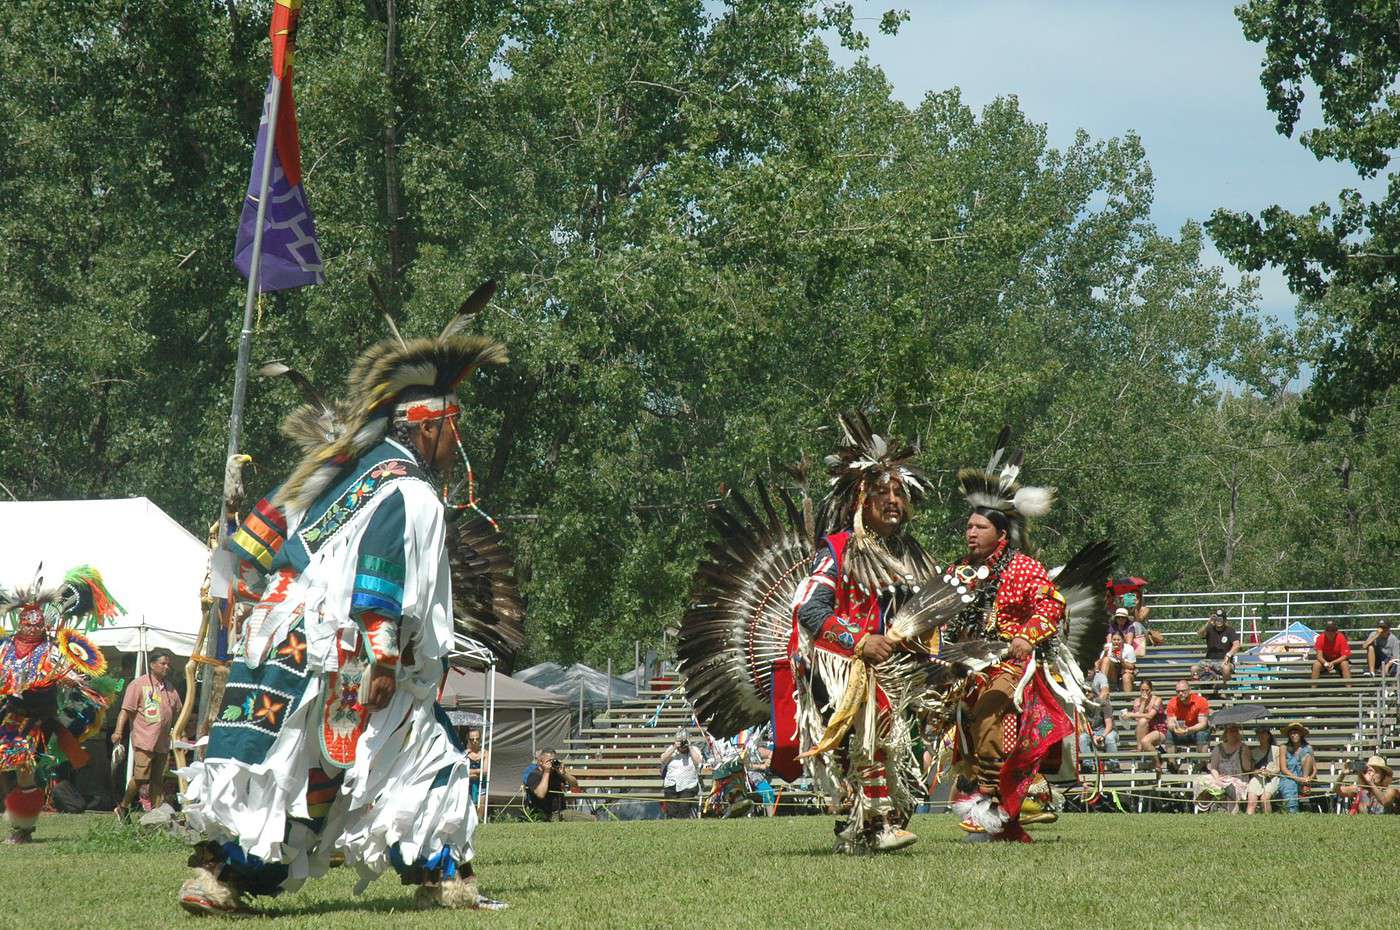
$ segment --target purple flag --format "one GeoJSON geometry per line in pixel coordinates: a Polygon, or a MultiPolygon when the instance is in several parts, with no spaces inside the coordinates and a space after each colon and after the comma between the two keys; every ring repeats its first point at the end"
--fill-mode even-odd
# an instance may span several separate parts
{"type": "MultiPolygon", "coordinates": [[[[324,283],[323,265],[313,217],[301,182],[299,145],[290,80],[283,87],[279,107],[275,149],[265,214],[258,288],[262,293],[324,283]]],[[[258,132],[251,175],[241,215],[234,257],[234,265],[246,278],[249,274],[264,158],[268,157],[267,134],[269,123],[268,108],[273,78],[269,82],[258,132]]]]}

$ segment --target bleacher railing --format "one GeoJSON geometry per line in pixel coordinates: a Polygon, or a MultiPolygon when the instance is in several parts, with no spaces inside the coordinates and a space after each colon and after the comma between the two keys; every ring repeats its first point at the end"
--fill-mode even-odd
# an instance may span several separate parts
{"type": "Polygon", "coordinates": [[[1379,619],[1389,618],[1393,626],[1400,625],[1400,587],[1375,588],[1202,592],[1147,594],[1144,599],[1151,612],[1149,624],[1164,635],[1169,643],[1185,645],[1196,641],[1197,632],[1215,610],[1223,609],[1245,641],[1257,630],[1261,641],[1285,630],[1294,622],[1301,622],[1319,633],[1332,619],[1355,645],[1375,631],[1379,619]]]}

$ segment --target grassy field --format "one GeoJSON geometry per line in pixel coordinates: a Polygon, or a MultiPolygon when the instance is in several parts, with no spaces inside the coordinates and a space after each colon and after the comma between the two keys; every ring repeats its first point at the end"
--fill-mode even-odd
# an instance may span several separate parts
{"type": "MultiPolygon", "coordinates": [[[[351,896],[352,873],[342,869],[296,893],[262,901],[267,919],[252,923],[280,928],[397,928],[521,927],[598,928],[956,928],[1303,927],[1387,925],[1394,899],[1392,870],[1400,844],[1400,817],[1069,815],[1053,826],[1036,828],[1035,845],[962,845],[950,817],[918,817],[913,826],[922,840],[906,852],[857,860],[830,854],[830,821],[815,817],[741,821],[526,824],[489,824],[480,829],[478,867],[484,891],[509,901],[512,909],[497,913],[409,912],[410,891],[386,874],[360,900],[351,896]]],[[[44,817],[38,843],[25,847],[0,847],[0,926],[48,930],[164,927],[190,921],[175,904],[175,890],[186,873],[184,849],[163,836],[148,841],[98,815],[44,817]]]]}

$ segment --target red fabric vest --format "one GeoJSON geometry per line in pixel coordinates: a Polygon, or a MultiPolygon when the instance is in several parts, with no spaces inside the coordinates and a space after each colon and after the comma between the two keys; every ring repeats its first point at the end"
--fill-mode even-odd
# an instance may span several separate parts
{"type": "MultiPolygon", "coordinates": [[[[851,531],[843,531],[826,536],[824,540],[832,550],[837,575],[835,593],[834,615],[856,625],[860,631],[853,635],[857,640],[862,633],[881,633],[884,626],[877,595],[873,593],[862,593],[845,575],[842,569],[844,550],[852,535],[851,531]]],[[[798,627],[795,608],[793,614],[793,628],[790,636],[789,651],[795,662],[798,649],[798,627]]],[[[814,646],[847,655],[852,654],[852,649],[838,649],[835,643],[824,642],[820,636],[815,640],[814,646]]],[[[835,625],[835,621],[829,618],[823,626],[823,632],[835,625]]]]}

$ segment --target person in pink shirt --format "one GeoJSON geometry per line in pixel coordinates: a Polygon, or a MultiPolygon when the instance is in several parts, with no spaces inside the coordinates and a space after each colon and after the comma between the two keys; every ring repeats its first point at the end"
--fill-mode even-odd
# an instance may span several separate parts
{"type": "Polygon", "coordinates": [[[142,785],[147,785],[152,810],[163,802],[165,776],[171,743],[171,731],[182,706],[182,698],[167,680],[172,663],[172,655],[163,649],[151,652],[147,674],[134,679],[125,690],[120,713],[112,735],[113,745],[121,745],[129,731],[133,758],[133,773],[122,800],[113,811],[119,819],[125,821],[142,785]]]}

